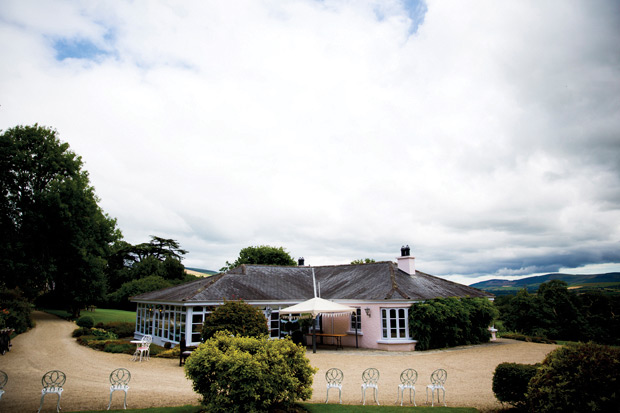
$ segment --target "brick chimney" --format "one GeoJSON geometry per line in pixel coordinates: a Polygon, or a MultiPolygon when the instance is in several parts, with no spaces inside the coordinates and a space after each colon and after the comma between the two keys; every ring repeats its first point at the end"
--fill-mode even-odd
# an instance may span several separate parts
{"type": "Polygon", "coordinates": [[[298,266],[304,266],[305,261],[304,258],[305,257],[299,257],[298,260],[298,266]]]}
{"type": "Polygon", "coordinates": [[[410,275],[415,275],[415,257],[410,256],[410,249],[408,245],[401,248],[401,256],[397,258],[398,264],[398,268],[403,271],[410,275]]]}

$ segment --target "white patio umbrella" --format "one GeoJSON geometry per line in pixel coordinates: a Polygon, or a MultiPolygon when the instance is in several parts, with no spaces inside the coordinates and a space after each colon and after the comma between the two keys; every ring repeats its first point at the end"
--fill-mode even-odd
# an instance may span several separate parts
{"type": "Polygon", "coordinates": [[[316,353],[316,319],[319,315],[328,317],[349,315],[357,310],[353,308],[331,301],[323,299],[319,297],[316,297],[284,309],[280,310],[280,314],[283,315],[300,314],[302,318],[305,315],[310,315],[313,320],[313,352],[316,353]]]}

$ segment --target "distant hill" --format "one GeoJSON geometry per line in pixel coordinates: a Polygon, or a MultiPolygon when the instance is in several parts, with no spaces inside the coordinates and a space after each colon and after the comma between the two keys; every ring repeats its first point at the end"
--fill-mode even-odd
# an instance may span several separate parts
{"type": "Polygon", "coordinates": [[[497,295],[515,294],[523,288],[527,288],[528,292],[536,292],[540,284],[552,280],[561,280],[567,283],[569,289],[583,291],[600,290],[615,293],[620,293],[620,272],[612,272],[614,273],[596,274],[587,274],[581,275],[557,273],[529,277],[517,280],[509,280],[495,279],[471,284],[471,286],[497,295]]]}
{"type": "Polygon", "coordinates": [[[207,276],[217,274],[218,272],[210,270],[195,268],[185,267],[186,272],[187,272],[194,275],[201,276],[207,276]]]}

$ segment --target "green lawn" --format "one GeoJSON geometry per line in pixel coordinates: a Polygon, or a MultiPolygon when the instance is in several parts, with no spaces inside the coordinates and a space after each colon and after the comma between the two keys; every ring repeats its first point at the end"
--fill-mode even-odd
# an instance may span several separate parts
{"type": "Polygon", "coordinates": [[[478,409],[471,408],[427,407],[393,406],[351,405],[325,404],[302,404],[310,413],[348,413],[365,412],[388,413],[401,413],[411,411],[415,412],[428,413],[477,413],[478,409]]]}
{"type": "MultiPolygon", "coordinates": [[[[128,311],[109,309],[100,309],[98,308],[93,311],[81,311],[81,316],[87,315],[93,317],[95,324],[100,322],[105,323],[116,321],[135,323],[136,317],[136,313],[133,311],[128,311]]],[[[65,311],[61,310],[41,309],[44,311],[66,319],[71,319],[71,314],[65,311]]]]}
{"type": "MultiPolygon", "coordinates": [[[[429,407],[411,407],[389,406],[374,406],[326,404],[318,404],[302,403],[302,405],[309,413],[354,413],[358,412],[395,413],[411,412],[430,413],[477,413],[478,409],[470,408],[429,407]]],[[[201,406],[184,406],[180,407],[157,408],[143,409],[109,410],[112,412],[130,412],[153,413],[197,413],[201,412],[201,406]]],[[[98,413],[109,412],[106,410],[99,410],[95,411],[88,411],[82,413],[98,413]]]]}

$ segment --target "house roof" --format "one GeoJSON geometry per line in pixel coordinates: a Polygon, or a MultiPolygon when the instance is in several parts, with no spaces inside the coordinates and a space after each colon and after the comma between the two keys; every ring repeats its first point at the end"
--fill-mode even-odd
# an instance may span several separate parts
{"type": "Polygon", "coordinates": [[[312,267],[308,266],[293,267],[258,265],[242,265],[230,271],[188,283],[142,294],[132,297],[132,301],[149,302],[220,302],[224,300],[242,299],[246,301],[299,302],[315,297],[311,270],[314,269],[317,286],[321,297],[330,300],[353,300],[370,301],[393,300],[424,300],[449,297],[492,297],[493,295],[478,289],[453,282],[418,271],[412,276],[397,268],[397,264],[388,261],[365,264],[356,264],[312,267]]]}

